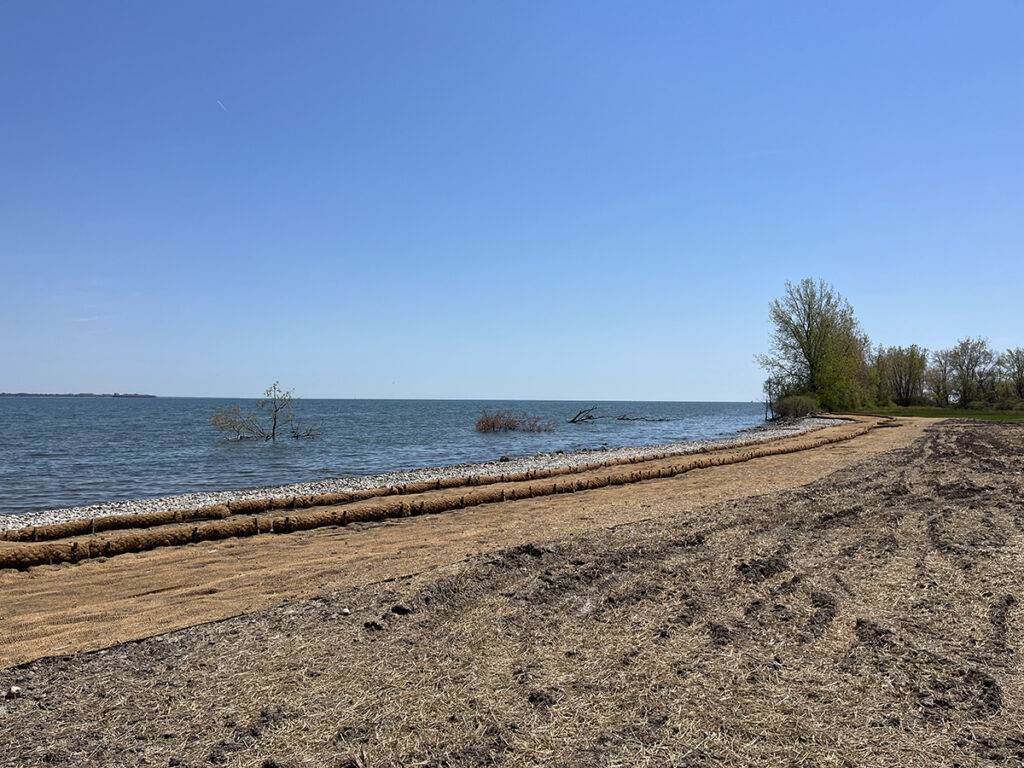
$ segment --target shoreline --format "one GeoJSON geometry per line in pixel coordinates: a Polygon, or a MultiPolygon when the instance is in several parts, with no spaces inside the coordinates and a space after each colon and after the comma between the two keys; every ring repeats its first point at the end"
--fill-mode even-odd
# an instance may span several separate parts
{"type": "MultiPolygon", "coordinates": [[[[37,765],[47,755],[64,767],[224,762],[253,765],[302,760],[321,765],[485,762],[491,756],[523,764],[539,753],[562,765],[641,764],[651,755],[681,765],[705,742],[731,766],[830,762],[839,742],[858,765],[888,765],[892,754],[918,757],[917,765],[1020,763],[1021,672],[1013,665],[1021,581],[1018,452],[1024,425],[906,420],[847,441],[840,450],[786,451],[767,459],[654,482],[481,506],[462,513],[411,516],[396,524],[378,524],[160,548],[90,566],[48,567],[2,573],[5,597],[0,683],[10,764],[37,765]],[[967,493],[974,502],[945,515],[935,502],[967,493]],[[823,723],[835,737],[815,741],[823,723]],[[622,723],[639,724],[619,739],[622,723]],[[409,739],[420,728],[430,740],[409,739]]],[[[811,443],[861,426],[848,422],[789,441],[811,443]]]]}
{"type": "Polygon", "coordinates": [[[283,496],[328,494],[455,477],[465,477],[494,474],[499,467],[503,473],[574,466],[593,461],[596,453],[603,460],[638,457],[658,453],[683,455],[713,448],[755,444],[817,430],[845,420],[835,418],[805,417],[782,423],[766,423],[727,437],[678,443],[578,450],[567,452],[540,453],[511,459],[394,471],[372,475],[331,478],[299,483],[219,491],[191,493],[98,503],[90,505],[19,514],[0,515],[0,530],[13,530],[25,527],[53,524],[110,515],[128,515],[182,508],[195,508],[235,501],[283,496]]]}

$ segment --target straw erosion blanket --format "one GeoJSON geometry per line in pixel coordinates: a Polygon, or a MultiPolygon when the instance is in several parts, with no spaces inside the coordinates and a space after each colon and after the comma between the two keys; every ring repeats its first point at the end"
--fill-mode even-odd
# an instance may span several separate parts
{"type": "Polygon", "coordinates": [[[0,692],[14,685],[22,690],[0,705],[0,765],[131,766],[526,766],[713,766],[1019,765],[1024,758],[1024,677],[1021,673],[1021,590],[1024,583],[1024,425],[944,421],[908,447],[872,457],[796,490],[676,510],[663,517],[507,549],[400,579],[342,591],[73,658],[52,658],[0,672],[0,692]]]}

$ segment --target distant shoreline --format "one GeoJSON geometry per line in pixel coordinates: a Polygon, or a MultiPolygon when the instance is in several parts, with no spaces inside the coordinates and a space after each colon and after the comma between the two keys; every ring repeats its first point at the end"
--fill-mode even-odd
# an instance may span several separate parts
{"type": "Polygon", "coordinates": [[[0,392],[0,397],[64,397],[87,398],[154,398],[158,396],[150,394],[126,393],[30,393],[22,392],[14,393],[0,392]]]}

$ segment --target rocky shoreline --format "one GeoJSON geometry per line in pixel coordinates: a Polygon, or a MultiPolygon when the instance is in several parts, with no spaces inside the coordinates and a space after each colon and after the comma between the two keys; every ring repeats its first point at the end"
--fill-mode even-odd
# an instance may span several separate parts
{"type": "Polygon", "coordinates": [[[302,495],[314,495],[344,492],[437,479],[509,473],[574,466],[589,462],[639,457],[656,453],[681,454],[694,453],[708,448],[752,444],[804,433],[835,424],[837,420],[830,418],[807,417],[784,422],[768,423],[726,438],[667,444],[578,450],[569,452],[539,453],[532,456],[511,458],[495,461],[399,471],[373,475],[327,479],[293,484],[213,492],[203,492],[103,503],[15,515],[0,515],[0,530],[51,524],[108,515],[138,514],[173,509],[188,509],[240,500],[302,495]]]}

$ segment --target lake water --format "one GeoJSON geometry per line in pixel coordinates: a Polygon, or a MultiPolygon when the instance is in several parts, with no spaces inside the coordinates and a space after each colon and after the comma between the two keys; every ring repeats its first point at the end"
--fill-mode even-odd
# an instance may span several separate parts
{"type": "Polygon", "coordinates": [[[324,478],[492,460],[504,455],[519,456],[548,451],[666,443],[719,437],[763,423],[764,411],[760,403],[405,400],[300,400],[293,406],[297,420],[319,424],[323,435],[317,440],[284,439],[274,443],[228,441],[210,426],[213,410],[237,403],[252,409],[256,401],[189,398],[0,397],[0,514],[22,513],[103,502],[200,491],[215,491],[310,481],[324,478]],[[473,426],[484,408],[525,412],[558,422],[554,432],[479,434],[473,426]],[[583,424],[566,424],[580,409],[596,405],[598,415],[663,418],[671,421],[620,421],[612,417],[583,424]]]}

